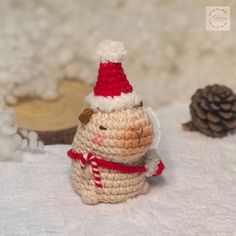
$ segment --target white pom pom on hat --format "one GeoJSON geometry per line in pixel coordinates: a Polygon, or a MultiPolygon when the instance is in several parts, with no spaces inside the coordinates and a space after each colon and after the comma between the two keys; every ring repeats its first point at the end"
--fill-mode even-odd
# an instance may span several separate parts
{"type": "Polygon", "coordinates": [[[108,62],[112,62],[116,63],[121,62],[123,58],[126,53],[126,51],[123,45],[123,42],[107,40],[105,40],[98,45],[97,54],[99,57],[101,62],[103,63],[108,62]]]}

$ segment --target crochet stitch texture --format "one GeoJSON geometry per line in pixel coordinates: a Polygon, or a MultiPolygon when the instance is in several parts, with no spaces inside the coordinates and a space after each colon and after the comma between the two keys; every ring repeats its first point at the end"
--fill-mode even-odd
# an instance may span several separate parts
{"type": "MultiPolygon", "coordinates": [[[[106,113],[99,111],[93,114],[88,124],[84,125],[80,124],[73,143],[72,148],[75,152],[86,153],[90,152],[97,156],[101,156],[106,160],[131,166],[138,166],[144,163],[144,155],[151,145],[153,137],[152,125],[147,115],[140,106],[139,108],[132,108],[106,113]],[[96,143],[96,138],[101,136],[104,140],[100,143],[96,143]],[[106,130],[102,130],[98,127],[102,126],[106,128],[106,130]]],[[[81,169],[79,161],[72,160],[72,178],[75,189],[81,196],[83,201],[90,204],[100,202],[110,202],[115,203],[148,191],[148,183],[146,180],[144,173],[122,173],[104,168],[99,168],[102,184],[104,187],[101,189],[97,189],[94,183],[92,173],[92,169],[91,165],[86,165],[85,169],[81,169]]]]}
{"type": "Polygon", "coordinates": [[[84,203],[91,204],[95,204],[99,202],[110,203],[115,203],[120,202],[137,195],[147,193],[149,188],[149,184],[146,179],[146,176],[159,176],[164,168],[164,166],[156,152],[152,153],[152,160],[146,156],[147,152],[153,143],[155,127],[147,111],[143,108],[143,104],[133,90],[127,79],[122,67],[120,60],[123,56],[125,51],[121,43],[113,41],[105,41],[105,43],[100,44],[99,53],[101,61],[96,85],[92,93],[88,96],[90,108],[85,109],[79,117],[80,123],[76,134],[73,141],[72,148],[68,153],[72,160],[72,182],[75,189],[81,196],[84,203]]]}

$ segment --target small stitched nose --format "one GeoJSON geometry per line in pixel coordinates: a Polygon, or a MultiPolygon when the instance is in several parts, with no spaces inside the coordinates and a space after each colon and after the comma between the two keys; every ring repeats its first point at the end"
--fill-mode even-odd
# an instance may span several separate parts
{"type": "Polygon", "coordinates": [[[143,133],[143,127],[142,127],[138,129],[131,128],[130,131],[131,129],[134,133],[135,131],[135,133],[139,139],[142,135],[143,133]]]}
{"type": "Polygon", "coordinates": [[[141,128],[137,133],[139,138],[142,136],[143,132],[143,127],[141,127],[141,128]]]}
{"type": "Polygon", "coordinates": [[[136,133],[139,140],[139,144],[140,142],[140,140],[143,133],[143,127],[141,127],[141,129],[135,131],[135,133],[136,133]]]}

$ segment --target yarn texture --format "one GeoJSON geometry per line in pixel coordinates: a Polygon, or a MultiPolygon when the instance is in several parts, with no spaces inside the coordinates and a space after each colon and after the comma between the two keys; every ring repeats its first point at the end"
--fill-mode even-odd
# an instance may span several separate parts
{"type": "Polygon", "coordinates": [[[105,40],[98,45],[97,54],[100,58],[100,60],[102,63],[109,62],[113,62],[117,63],[122,61],[122,59],[126,53],[126,50],[125,50],[122,42],[105,40]]]}
{"type": "Polygon", "coordinates": [[[153,117],[151,108],[144,109],[141,101],[135,93],[132,87],[127,79],[122,67],[121,63],[116,61],[123,55],[124,50],[121,43],[110,41],[105,41],[99,45],[100,59],[101,63],[98,72],[97,82],[93,91],[88,97],[90,108],[85,109],[79,117],[80,123],[72,145],[72,149],[68,151],[68,155],[72,160],[72,182],[75,189],[81,196],[83,202],[89,204],[95,204],[99,202],[110,203],[117,203],[138,195],[147,193],[149,188],[149,184],[146,177],[160,175],[164,169],[164,165],[161,161],[155,149],[149,152],[150,147],[157,147],[160,137],[160,125],[158,119],[153,117]]]}

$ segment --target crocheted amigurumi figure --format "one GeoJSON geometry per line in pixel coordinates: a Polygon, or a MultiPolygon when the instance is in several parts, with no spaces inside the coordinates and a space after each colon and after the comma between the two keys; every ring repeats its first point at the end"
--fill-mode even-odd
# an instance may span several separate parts
{"type": "Polygon", "coordinates": [[[95,204],[99,202],[110,203],[115,203],[120,202],[137,195],[147,193],[149,188],[149,184],[145,177],[161,175],[164,166],[155,150],[158,144],[160,136],[160,129],[159,122],[150,108],[143,108],[142,102],[133,89],[126,78],[120,61],[126,52],[122,43],[114,41],[104,41],[99,45],[98,52],[100,59],[100,66],[96,85],[93,91],[86,99],[90,108],[85,109],[79,117],[80,123],[72,145],[72,149],[68,151],[68,155],[72,160],[72,181],[75,189],[81,196],[84,203],[91,204],[95,204]]]}

